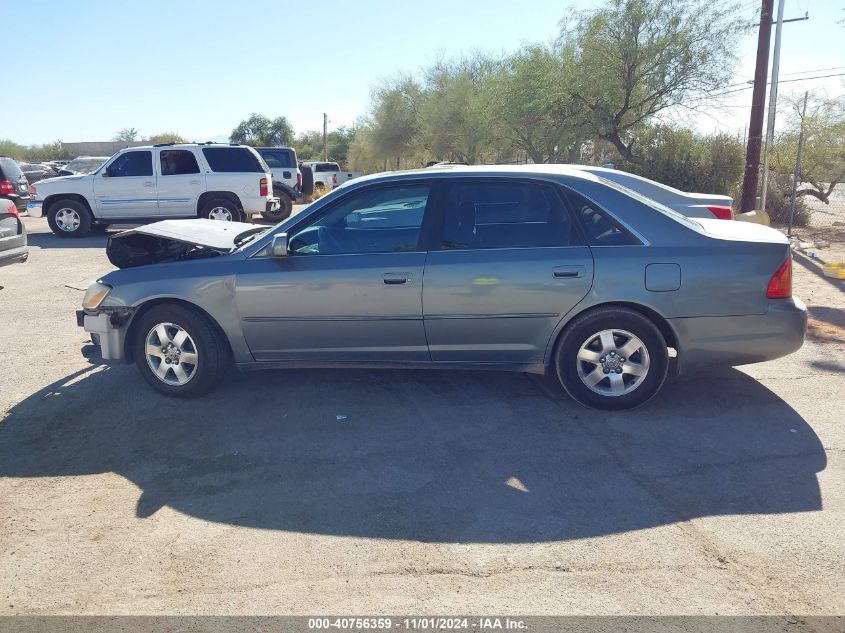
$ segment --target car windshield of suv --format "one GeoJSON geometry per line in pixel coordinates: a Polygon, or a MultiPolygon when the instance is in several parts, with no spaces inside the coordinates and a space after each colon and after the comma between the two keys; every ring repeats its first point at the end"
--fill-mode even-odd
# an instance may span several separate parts
{"type": "Polygon", "coordinates": [[[314,168],[314,172],[335,172],[340,171],[339,165],[336,163],[317,163],[314,168]]]}
{"type": "Polygon", "coordinates": [[[88,174],[97,170],[108,159],[92,158],[86,158],[84,159],[76,159],[67,164],[64,169],[80,174],[88,174]]]}

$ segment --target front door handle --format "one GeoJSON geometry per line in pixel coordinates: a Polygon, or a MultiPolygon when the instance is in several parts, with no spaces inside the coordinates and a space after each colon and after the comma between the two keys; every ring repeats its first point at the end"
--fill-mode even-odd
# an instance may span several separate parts
{"type": "Polygon", "coordinates": [[[575,265],[573,266],[556,266],[553,270],[553,276],[556,278],[580,278],[585,276],[586,271],[585,266],[575,265]]]}
{"type": "Polygon", "coordinates": [[[399,285],[409,283],[411,279],[412,275],[409,273],[385,273],[383,276],[383,283],[387,285],[399,285]]]}
{"type": "Polygon", "coordinates": [[[155,184],[151,181],[146,181],[142,184],[146,187],[151,187],[155,184]]]}

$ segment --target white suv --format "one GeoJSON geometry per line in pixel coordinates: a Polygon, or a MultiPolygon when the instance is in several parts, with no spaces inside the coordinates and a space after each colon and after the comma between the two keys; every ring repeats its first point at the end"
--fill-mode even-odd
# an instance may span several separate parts
{"type": "Polygon", "coordinates": [[[37,183],[35,199],[27,204],[29,216],[40,217],[46,214],[51,230],[59,236],[81,236],[116,223],[144,223],[173,218],[206,218],[232,221],[245,220],[255,214],[273,212],[279,208],[279,199],[273,196],[270,170],[254,149],[245,146],[207,143],[203,144],[164,144],[152,146],[127,148],[118,152],[91,174],[68,176],[43,180],[37,183]]]}

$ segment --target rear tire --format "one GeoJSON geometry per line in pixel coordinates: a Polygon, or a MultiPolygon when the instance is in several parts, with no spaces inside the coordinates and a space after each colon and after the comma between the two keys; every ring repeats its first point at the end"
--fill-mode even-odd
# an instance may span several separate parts
{"type": "Polygon", "coordinates": [[[666,379],[668,368],[668,351],[665,339],[653,322],[636,311],[620,307],[609,306],[590,311],[577,317],[567,327],[558,343],[555,358],[555,367],[559,381],[570,396],[583,405],[597,409],[610,410],[630,409],[642,405],[656,395],[666,379]]]}
{"type": "Polygon", "coordinates": [[[199,212],[199,216],[202,218],[224,221],[240,221],[241,215],[239,208],[233,201],[225,198],[213,198],[204,202],[199,212]]]}
{"type": "Polygon", "coordinates": [[[279,222],[286,219],[291,216],[293,203],[291,198],[284,194],[279,195],[280,205],[279,209],[274,212],[262,212],[262,216],[266,219],[276,222],[279,222]]]}
{"type": "Polygon", "coordinates": [[[170,303],[156,306],[145,313],[133,327],[133,357],[143,377],[154,389],[167,396],[180,397],[195,397],[207,393],[218,381],[227,367],[228,356],[225,343],[208,318],[198,311],[185,306],[170,303]]]}
{"type": "Polygon", "coordinates": [[[47,214],[48,225],[55,234],[61,237],[84,237],[90,233],[92,222],[91,214],[86,205],[71,199],[63,199],[52,203],[47,214]]]}

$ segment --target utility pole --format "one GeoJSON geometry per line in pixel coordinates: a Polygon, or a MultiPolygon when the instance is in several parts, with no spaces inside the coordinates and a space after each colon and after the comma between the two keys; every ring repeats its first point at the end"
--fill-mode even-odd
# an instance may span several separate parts
{"type": "Polygon", "coordinates": [[[328,162],[327,132],[327,123],[328,121],[326,112],[323,115],[323,160],[328,162]]]}
{"type": "Polygon", "coordinates": [[[762,139],[763,118],[765,105],[765,90],[767,81],[768,61],[772,20],[773,0],[762,0],[762,4],[758,37],[757,54],[751,112],[746,153],[746,161],[741,200],[740,212],[754,211],[756,199],[757,186],[762,139]]]}
{"type": "Polygon", "coordinates": [[[767,192],[769,165],[773,139],[776,114],[781,38],[785,0],[779,0],[774,49],[774,56],[772,70],[768,117],[767,123],[766,148],[764,159],[761,199],[761,209],[765,211],[767,192]]]}
{"type": "Polygon", "coordinates": [[[788,237],[792,237],[792,232],[794,217],[794,211],[798,181],[800,176],[801,161],[804,138],[804,122],[806,115],[808,92],[805,90],[800,126],[794,177],[790,203],[790,209],[788,229],[788,237]]]}

